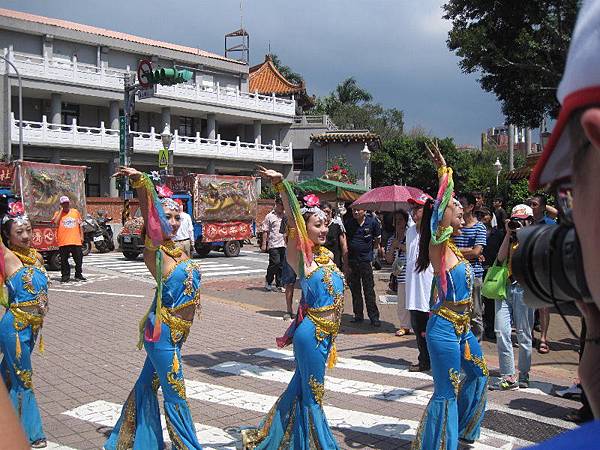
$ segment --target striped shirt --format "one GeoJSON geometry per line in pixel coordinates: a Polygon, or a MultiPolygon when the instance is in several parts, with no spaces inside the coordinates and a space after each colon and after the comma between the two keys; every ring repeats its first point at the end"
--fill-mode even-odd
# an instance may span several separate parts
{"type": "MultiPolygon", "coordinates": [[[[400,283],[405,283],[406,279],[406,253],[399,249],[394,250],[394,259],[398,258],[398,263],[403,267],[400,273],[397,277],[397,281],[400,283]]],[[[386,252],[389,252],[395,238],[391,236],[388,240],[386,247],[386,252]]],[[[403,240],[402,244],[406,244],[406,240],[403,240]]]]}
{"type": "MultiPolygon", "coordinates": [[[[487,232],[484,224],[478,221],[473,226],[461,228],[461,234],[457,236],[452,237],[453,241],[458,248],[471,248],[477,245],[484,247],[487,245],[487,232]]],[[[478,258],[475,260],[469,260],[474,270],[474,274],[476,278],[482,278],[484,270],[481,262],[478,258]]]]}

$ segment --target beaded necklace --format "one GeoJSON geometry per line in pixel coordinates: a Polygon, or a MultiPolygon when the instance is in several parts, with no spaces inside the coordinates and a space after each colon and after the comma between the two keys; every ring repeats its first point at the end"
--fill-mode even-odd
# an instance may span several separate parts
{"type": "Polygon", "coordinates": [[[313,259],[317,264],[321,265],[325,265],[331,263],[331,253],[328,249],[323,246],[318,245],[314,247],[313,254],[313,259]]]}
{"type": "Polygon", "coordinates": [[[33,266],[38,262],[38,253],[36,249],[29,247],[24,251],[21,248],[11,247],[11,251],[19,258],[24,265],[33,266]]]}
{"type": "Polygon", "coordinates": [[[181,256],[183,252],[183,250],[179,247],[171,240],[167,240],[162,244],[160,245],[160,249],[162,249],[165,253],[173,258],[177,258],[181,256]]]}

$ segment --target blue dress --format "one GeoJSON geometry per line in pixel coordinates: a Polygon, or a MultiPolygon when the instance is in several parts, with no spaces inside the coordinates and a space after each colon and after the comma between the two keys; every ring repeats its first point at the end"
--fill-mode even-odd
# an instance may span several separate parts
{"type": "Polygon", "coordinates": [[[427,324],[426,336],[434,382],[434,392],[421,420],[411,449],[428,450],[457,450],[459,438],[471,442],[479,438],[481,425],[486,407],[488,371],[480,345],[470,329],[470,309],[472,302],[473,271],[470,264],[458,253],[459,262],[452,268],[446,272],[447,288],[445,297],[443,297],[440,278],[437,274],[434,280],[432,315],[427,324]],[[456,305],[467,305],[466,311],[462,314],[451,309],[456,305]],[[460,371],[464,372],[464,378],[460,379],[460,371]]]}
{"type": "MultiPolygon", "coordinates": [[[[24,266],[11,275],[5,282],[8,292],[8,307],[0,323],[0,348],[4,355],[0,369],[14,407],[17,412],[26,435],[31,443],[46,439],[42,427],[42,423],[40,414],[33,390],[31,356],[39,333],[43,324],[43,318],[47,310],[48,300],[48,279],[44,269],[34,266],[24,266]]],[[[44,349],[40,341],[40,350],[44,349]]]]}
{"type": "Polygon", "coordinates": [[[344,277],[334,263],[318,267],[300,280],[303,296],[296,321],[292,325],[292,338],[296,368],[294,375],[288,386],[257,429],[247,429],[242,431],[243,445],[245,449],[288,449],[307,450],[317,448],[326,450],[339,448],[337,443],[328,425],[322,405],[324,393],[325,368],[330,354],[335,359],[334,341],[338,331],[344,302],[344,277]]]}
{"type": "MultiPolygon", "coordinates": [[[[192,323],[177,316],[177,312],[198,303],[200,292],[201,275],[199,265],[190,259],[177,264],[170,273],[163,277],[162,304],[161,314],[162,318],[160,339],[156,342],[143,341],[147,356],[142,371],[122,410],[121,415],[110,436],[103,447],[108,450],[123,449],[143,450],[154,449],[163,449],[164,445],[157,394],[158,387],[162,387],[166,423],[173,450],[202,449],[197,440],[194,424],[187,401],[181,362],[181,348],[188,335],[192,323]]],[[[155,315],[152,311],[148,317],[146,331],[154,327],[155,315]]],[[[155,295],[153,306],[157,303],[155,295]]]]}

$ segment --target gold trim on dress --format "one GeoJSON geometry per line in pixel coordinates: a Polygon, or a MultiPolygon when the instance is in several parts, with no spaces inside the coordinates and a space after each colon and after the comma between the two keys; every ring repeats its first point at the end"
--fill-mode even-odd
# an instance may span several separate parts
{"type": "Polygon", "coordinates": [[[180,318],[173,314],[174,310],[163,306],[161,309],[161,317],[163,322],[168,326],[170,330],[172,343],[175,344],[182,340],[185,341],[189,334],[190,329],[192,325],[192,321],[188,321],[184,319],[180,318]]]}
{"type": "Polygon", "coordinates": [[[459,371],[453,368],[449,368],[449,378],[453,386],[456,397],[458,397],[459,388],[460,382],[460,376],[459,371]]]}
{"type": "Polygon", "coordinates": [[[469,331],[470,327],[471,314],[468,312],[463,313],[465,314],[460,314],[446,307],[442,306],[436,310],[433,310],[432,313],[437,315],[447,320],[453,324],[457,336],[461,335],[469,331]]]}
{"type": "Polygon", "coordinates": [[[116,450],[128,450],[132,448],[135,439],[136,425],[136,413],[135,392],[133,389],[129,395],[124,406],[124,411],[123,418],[116,445],[116,450]]]}
{"type": "Polygon", "coordinates": [[[32,376],[32,371],[30,370],[22,370],[18,368],[15,363],[15,365],[13,365],[15,373],[23,385],[26,389],[33,389],[32,376]]]}
{"type": "Polygon", "coordinates": [[[184,380],[183,378],[179,379],[176,378],[178,372],[169,372],[167,375],[167,380],[172,388],[178,395],[181,399],[186,399],[186,394],[184,380]]]}
{"type": "Polygon", "coordinates": [[[319,382],[314,375],[311,374],[308,381],[312,392],[314,397],[317,404],[322,407],[323,400],[325,391],[324,384],[319,382]]]}

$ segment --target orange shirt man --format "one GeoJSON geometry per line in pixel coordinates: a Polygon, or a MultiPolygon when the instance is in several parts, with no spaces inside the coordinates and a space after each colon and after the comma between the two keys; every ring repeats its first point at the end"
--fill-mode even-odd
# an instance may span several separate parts
{"type": "Polygon", "coordinates": [[[59,248],[61,259],[61,282],[65,283],[70,281],[70,266],[68,262],[69,256],[72,256],[75,262],[75,279],[81,281],[86,281],[82,274],[82,263],[83,257],[82,250],[83,236],[81,215],[76,209],[70,208],[70,202],[67,196],[60,197],[61,210],[56,212],[52,221],[58,226],[57,233],[57,241],[59,248]]]}

